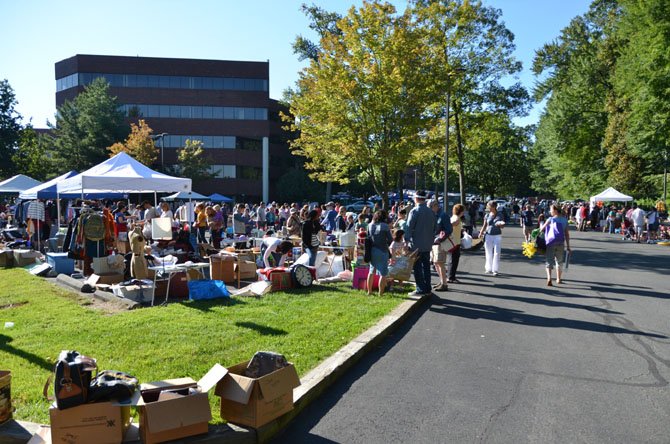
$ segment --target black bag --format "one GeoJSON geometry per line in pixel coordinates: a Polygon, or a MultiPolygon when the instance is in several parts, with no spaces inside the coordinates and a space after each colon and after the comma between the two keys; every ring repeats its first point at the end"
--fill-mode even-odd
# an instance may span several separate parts
{"type": "Polygon", "coordinates": [[[364,249],[365,247],[364,256],[364,260],[367,264],[371,262],[372,254],[373,242],[370,236],[367,236],[365,239],[364,249]]]}
{"type": "Polygon", "coordinates": [[[137,388],[138,384],[138,379],[126,373],[113,370],[104,370],[96,375],[90,384],[90,388],[88,402],[95,402],[113,400],[122,400],[129,399],[133,394],[137,388]]]}
{"type": "MultiPolygon", "coordinates": [[[[75,351],[70,351],[64,350],[60,354],[54,368],[54,392],[57,408],[61,410],[77,406],[88,402],[89,389],[93,373],[97,371],[96,359],[84,356],[75,351]]],[[[45,396],[49,399],[48,392],[48,387],[51,379],[50,377],[45,386],[44,391],[45,396]]]]}
{"type": "Polygon", "coordinates": [[[256,352],[250,362],[249,362],[245,371],[245,376],[252,378],[259,378],[289,365],[288,363],[283,355],[273,352],[259,351],[261,352],[256,352]]]}

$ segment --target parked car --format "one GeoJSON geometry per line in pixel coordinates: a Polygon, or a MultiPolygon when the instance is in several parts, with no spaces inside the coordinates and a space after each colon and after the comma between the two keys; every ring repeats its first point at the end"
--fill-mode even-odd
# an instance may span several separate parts
{"type": "Polygon", "coordinates": [[[364,207],[366,206],[370,207],[371,211],[374,207],[374,202],[361,200],[352,203],[346,206],[347,211],[353,212],[357,214],[361,212],[364,207]]]}

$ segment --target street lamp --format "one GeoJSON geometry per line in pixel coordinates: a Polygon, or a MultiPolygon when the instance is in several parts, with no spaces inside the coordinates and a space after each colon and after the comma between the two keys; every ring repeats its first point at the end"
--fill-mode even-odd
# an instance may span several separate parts
{"type": "Polygon", "coordinates": [[[154,141],[159,138],[160,138],[161,144],[161,167],[162,171],[165,171],[164,162],[164,137],[170,134],[164,132],[159,134],[150,136],[154,141]]]}

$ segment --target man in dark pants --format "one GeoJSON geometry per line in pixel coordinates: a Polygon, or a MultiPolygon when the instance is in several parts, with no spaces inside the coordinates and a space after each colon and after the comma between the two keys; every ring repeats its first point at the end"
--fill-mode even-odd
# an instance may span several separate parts
{"type": "Polygon", "coordinates": [[[436,221],[435,214],[426,205],[426,193],[418,190],[414,198],[416,205],[409,214],[405,239],[409,242],[410,250],[419,252],[414,267],[414,273],[416,284],[416,290],[409,295],[411,296],[418,296],[432,293],[431,287],[430,254],[432,250],[436,225],[436,221]]]}

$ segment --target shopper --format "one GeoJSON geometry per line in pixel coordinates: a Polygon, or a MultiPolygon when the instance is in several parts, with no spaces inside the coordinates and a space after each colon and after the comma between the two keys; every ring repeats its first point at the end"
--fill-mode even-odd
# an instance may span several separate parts
{"type": "Polygon", "coordinates": [[[195,225],[197,237],[197,241],[200,243],[206,243],[207,221],[207,216],[204,203],[198,203],[196,206],[196,220],[195,225]]]}
{"type": "Polygon", "coordinates": [[[429,206],[435,215],[436,220],[435,237],[434,245],[432,247],[432,261],[438,274],[439,279],[439,283],[432,287],[434,291],[447,291],[448,288],[446,267],[447,251],[452,247],[448,237],[451,236],[453,229],[449,219],[445,212],[441,210],[438,200],[432,200],[429,206]],[[437,239],[442,239],[440,243],[437,239]]]}
{"type": "Polygon", "coordinates": [[[484,222],[479,233],[480,239],[485,233],[486,235],[484,242],[486,262],[485,263],[485,274],[489,274],[498,277],[501,248],[502,229],[505,225],[502,215],[498,213],[496,201],[490,201],[487,206],[489,212],[484,218],[484,222]]]}
{"type": "Polygon", "coordinates": [[[556,268],[556,284],[562,284],[562,268],[561,264],[564,259],[564,250],[571,251],[570,244],[570,240],[567,219],[562,215],[558,205],[554,204],[550,207],[551,215],[540,228],[545,234],[545,239],[547,240],[546,253],[546,264],[547,286],[552,286],[552,279],[551,272],[555,265],[556,268]],[[549,236],[549,229],[554,233],[549,236]],[[553,242],[548,239],[554,239],[553,242]]]}
{"type": "Polygon", "coordinates": [[[435,215],[426,205],[426,196],[425,192],[417,191],[414,198],[416,205],[410,212],[405,237],[409,244],[412,251],[417,251],[417,258],[414,267],[414,273],[416,285],[416,290],[409,295],[412,296],[418,296],[431,294],[430,253],[432,249],[436,224],[435,215]]]}
{"type": "Polygon", "coordinates": [[[454,283],[458,282],[456,275],[459,263],[461,251],[461,238],[463,229],[463,225],[461,219],[465,214],[465,207],[460,204],[456,204],[452,210],[452,215],[450,220],[453,231],[450,238],[453,245],[448,252],[447,259],[448,283],[454,283]]]}
{"type": "Polygon", "coordinates": [[[265,268],[278,267],[283,267],[287,254],[292,251],[293,246],[292,242],[283,240],[275,237],[267,237],[262,240],[260,255],[257,266],[265,268]]]}
{"type": "Polygon", "coordinates": [[[309,266],[314,266],[316,262],[316,258],[320,242],[318,236],[318,234],[321,229],[318,212],[317,210],[310,210],[307,216],[307,219],[303,225],[302,230],[302,237],[303,249],[309,258],[309,266]]]}
{"type": "Polygon", "coordinates": [[[368,234],[371,238],[372,242],[371,259],[367,281],[367,291],[368,295],[372,294],[373,283],[375,274],[380,275],[379,284],[379,295],[382,296],[386,288],[386,281],[388,274],[388,264],[390,256],[389,251],[389,247],[393,240],[388,222],[388,217],[385,210],[379,210],[374,213],[372,221],[368,228],[368,234]]]}
{"type": "Polygon", "coordinates": [[[300,236],[301,232],[302,224],[296,208],[291,208],[289,217],[286,223],[287,228],[289,236],[300,236]]]}

